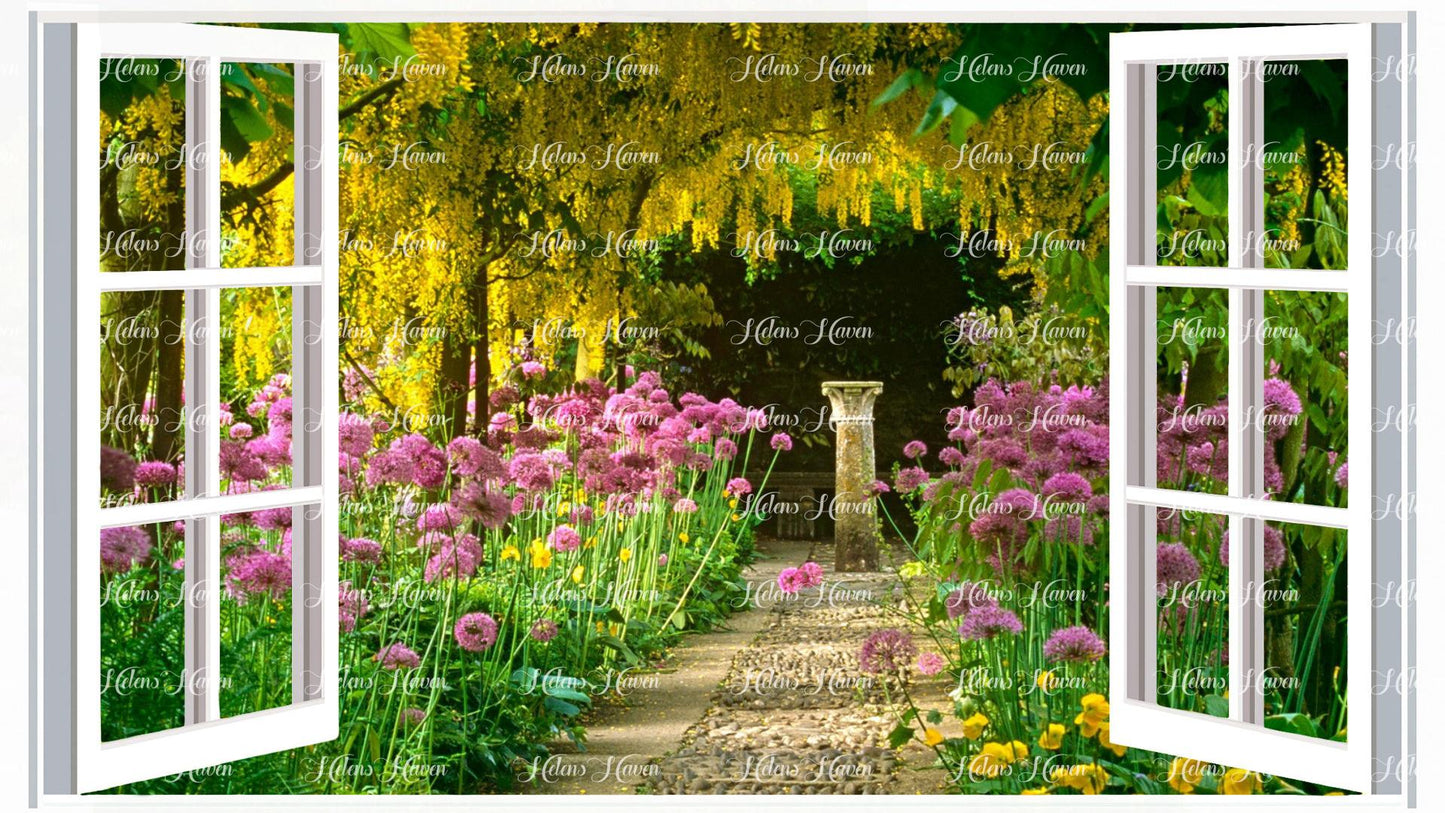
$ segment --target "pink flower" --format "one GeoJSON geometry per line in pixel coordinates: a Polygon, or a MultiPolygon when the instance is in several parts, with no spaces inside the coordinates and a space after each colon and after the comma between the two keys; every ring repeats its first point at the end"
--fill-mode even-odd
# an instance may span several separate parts
{"type": "Polygon", "coordinates": [[[771,448],[776,451],[790,451],[793,447],[793,442],[791,436],[784,432],[779,432],[774,434],[770,440],[771,448]]]}
{"type": "Polygon", "coordinates": [[[547,371],[544,365],[535,361],[524,361],[519,366],[519,370],[524,377],[529,379],[539,377],[545,375],[547,371]]]}
{"type": "Polygon", "coordinates": [[[581,546],[582,540],[578,532],[569,525],[563,524],[556,527],[548,536],[548,541],[557,552],[569,552],[575,550],[581,546]]]}
{"type": "Polygon", "coordinates": [[[548,642],[554,638],[558,632],[558,627],[556,623],[550,619],[543,618],[535,621],[530,631],[530,635],[534,640],[544,643],[548,642]]]}
{"type": "Polygon", "coordinates": [[[725,492],[731,496],[744,496],[752,493],[753,488],[749,481],[741,477],[737,477],[728,481],[725,488],[725,492]]]}
{"type": "Polygon", "coordinates": [[[920,673],[926,676],[930,676],[935,675],[942,671],[946,665],[946,661],[942,656],[935,652],[928,651],[919,654],[917,661],[917,667],[920,673]]]}
{"type": "Polygon", "coordinates": [[[922,441],[914,440],[905,444],[903,451],[904,456],[910,459],[916,460],[927,454],[927,447],[922,441]]]}
{"type": "Polygon", "coordinates": [[[465,614],[458,619],[454,627],[454,637],[461,648],[470,652],[482,652],[494,645],[498,635],[498,624],[492,616],[481,612],[465,614]]]}
{"type": "Polygon", "coordinates": [[[403,643],[397,642],[384,647],[373,656],[373,660],[379,661],[383,669],[394,670],[401,668],[418,668],[421,664],[421,659],[417,653],[403,643]]]}

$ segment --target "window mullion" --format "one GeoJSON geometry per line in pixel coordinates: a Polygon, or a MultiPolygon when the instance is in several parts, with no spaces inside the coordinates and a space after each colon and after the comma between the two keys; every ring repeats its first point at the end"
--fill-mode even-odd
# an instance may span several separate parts
{"type": "MultiPolygon", "coordinates": [[[[1256,288],[1236,288],[1229,291],[1229,496],[1259,500],[1264,496],[1262,415],[1263,403],[1263,345],[1259,338],[1264,316],[1263,290],[1256,288]]],[[[1232,59],[1229,74],[1229,259],[1231,267],[1262,268],[1259,236],[1263,230],[1263,192],[1259,156],[1263,140],[1263,63],[1257,59],[1232,59]]],[[[1263,695],[1259,688],[1264,670],[1263,608],[1258,600],[1263,573],[1263,520],[1233,514],[1228,520],[1231,540],[1229,630],[1230,718],[1253,724],[1263,723],[1263,695]]]]}

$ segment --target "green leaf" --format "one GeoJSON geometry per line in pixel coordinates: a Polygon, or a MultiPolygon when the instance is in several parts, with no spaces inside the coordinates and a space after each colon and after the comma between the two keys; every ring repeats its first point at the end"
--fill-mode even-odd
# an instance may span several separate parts
{"type": "Polygon", "coordinates": [[[892,730],[889,736],[889,743],[891,748],[896,749],[901,747],[908,742],[914,737],[914,729],[901,722],[892,730]]]}
{"type": "Polygon", "coordinates": [[[1320,737],[1320,732],[1315,722],[1305,714],[1299,713],[1286,713],[1267,716],[1265,720],[1265,725],[1267,729],[1296,734],[1309,737],[1320,737]]]}
{"type": "Polygon", "coordinates": [[[922,72],[915,68],[910,68],[901,74],[877,97],[872,101],[871,105],[877,107],[892,101],[918,85],[922,79],[922,72]]]}
{"type": "Polygon", "coordinates": [[[581,710],[578,706],[553,696],[546,696],[543,703],[544,708],[567,717],[573,717],[579,714],[581,710]]]}
{"type": "Polygon", "coordinates": [[[368,58],[388,62],[398,59],[404,59],[414,56],[416,52],[409,40],[409,29],[406,23],[353,23],[347,25],[341,44],[359,58],[368,58]]]}
{"type": "Polygon", "coordinates": [[[1206,713],[1212,716],[1228,718],[1229,714],[1229,706],[1227,698],[1219,695],[1210,695],[1204,696],[1206,713]]]}

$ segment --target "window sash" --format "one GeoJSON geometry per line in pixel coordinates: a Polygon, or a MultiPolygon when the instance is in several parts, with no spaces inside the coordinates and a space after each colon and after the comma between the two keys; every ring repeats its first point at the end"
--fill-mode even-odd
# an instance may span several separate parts
{"type": "Polygon", "coordinates": [[[1217,30],[1137,32],[1111,35],[1112,176],[1111,329],[1111,442],[1116,462],[1111,473],[1111,571],[1112,729],[1115,742],[1361,791],[1386,789],[1372,774],[1372,667],[1371,564],[1374,559],[1371,495],[1358,487],[1346,508],[1285,504],[1261,499],[1263,447],[1246,429],[1242,417],[1262,402],[1263,363],[1261,343],[1248,340],[1248,327],[1262,315],[1265,289],[1347,292],[1352,387],[1346,400],[1352,481],[1373,483],[1370,419],[1373,398],[1371,320],[1375,284],[1368,227],[1372,210],[1369,148],[1373,141],[1372,27],[1362,24],[1217,30]],[[1313,739],[1264,729],[1262,696],[1242,690],[1248,670],[1263,666],[1263,609],[1246,598],[1263,578],[1262,519],[1348,528],[1352,564],[1346,577],[1353,607],[1347,654],[1351,735],[1347,744],[1313,739]],[[1263,231],[1263,189],[1258,168],[1243,160],[1262,139],[1262,82],[1255,68],[1261,61],[1348,58],[1349,141],[1354,153],[1346,168],[1354,211],[1347,272],[1264,269],[1260,255],[1246,251],[1248,234],[1263,231]],[[1242,541],[1229,564],[1230,719],[1164,708],[1156,703],[1155,505],[1226,515],[1233,539],[1242,541]],[[1161,490],[1156,481],[1156,287],[1176,285],[1229,289],[1230,472],[1228,496],[1161,490]],[[1192,62],[1229,63],[1229,248],[1227,269],[1154,266],[1156,66],[1192,62]]]}
{"type": "Polygon", "coordinates": [[[69,663],[72,716],[65,771],[48,769],[47,792],[86,792],[334,738],[338,731],[337,658],[337,394],[333,373],[337,369],[336,144],[336,35],[176,24],[77,24],[71,27],[70,89],[76,105],[69,145],[78,157],[74,167],[75,213],[72,226],[74,305],[70,327],[74,340],[74,539],[71,619],[75,635],[69,663]],[[205,149],[205,160],[187,163],[187,233],[219,235],[220,62],[283,62],[295,65],[295,266],[263,268],[220,268],[219,239],[192,240],[185,271],[102,272],[96,240],[99,174],[91,153],[99,108],[99,60],[107,56],[184,58],[189,69],[204,61],[210,70],[188,71],[186,101],[187,149],[205,149]],[[293,459],[291,488],[248,494],[220,494],[218,437],[220,344],[216,331],[189,331],[184,385],[188,407],[203,419],[186,421],[186,479],[189,496],[164,503],[99,508],[99,437],[100,297],[105,290],[185,290],[189,319],[213,323],[219,318],[222,287],[291,286],[293,297],[293,459]],[[185,564],[189,601],[185,617],[185,665],[190,685],[183,727],[102,744],[100,737],[99,529],[185,518],[185,564]],[[291,705],[229,718],[219,717],[219,681],[194,679],[220,673],[220,515],[251,510],[317,505],[321,511],[297,510],[293,528],[291,705]]]}

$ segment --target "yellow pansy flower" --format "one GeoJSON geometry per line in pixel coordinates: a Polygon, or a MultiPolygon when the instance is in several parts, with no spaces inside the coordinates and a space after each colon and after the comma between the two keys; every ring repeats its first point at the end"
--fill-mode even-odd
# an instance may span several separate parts
{"type": "Polygon", "coordinates": [[[977,712],[963,722],[963,732],[965,737],[971,740],[977,740],[982,734],[983,729],[988,726],[990,720],[980,712],[977,712]]]}
{"type": "Polygon", "coordinates": [[[1077,790],[1086,795],[1094,795],[1102,792],[1107,785],[1108,777],[1107,771],[1098,765],[1088,764],[1077,764],[1072,766],[1056,768],[1049,777],[1055,784],[1077,790]]]}
{"type": "Polygon", "coordinates": [[[1106,722],[1099,727],[1098,736],[1098,740],[1101,746],[1112,751],[1118,757],[1124,756],[1128,748],[1122,745],[1112,744],[1110,737],[1110,724],[1106,722]]]}
{"type": "Polygon", "coordinates": [[[536,569],[540,569],[548,567],[551,563],[553,554],[543,541],[539,539],[534,541],[529,547],[529,553],[532,567],[536,569]]]}
{"type": "Polygon", "coordinates": [[[620,560],[625,563],[631,560],[632,555],[632,551],[628,548],[625,547],[619,550],[618,556],[620,560]]]}
{"type": "Polygon", "coordinates": [[[512,544],[508,544],[500,551],[500,557],[502,561],[513,560],[520,560],[521,556],[520,552],[516,545],[512,544]]]}
{"type": "Polygon", "coordinates": [[[1219,783],[1219,787],[1222,793],[1228,795],[1251,795],[1262,791],[1262,782],[1258,773],[1238,768],[1229,768],[1222,776],[1219,783]]]}
{"type": "Polygon", "coordinates": [[[992,779],[1003,775],[1007,768],[1014,760],[1013,750],[1010,746],[1000,743],[989,742],[985,744],[979,753],[970,760],[969,767],[970,776],[976,779],[992,779]]]}
{"type": "Polygon", "coordinates": [[[1083,710],[1074,720],[1075,724],[1080,726],[1083,737],[1090,738],[1095,736],[1100,725],[1107,721],[1110,711],[1109,703],[1103,695],[1095,693],[1086,694],[1080,701],[1083,710]]]}
{"type": "Polygon", "coordinates": [[[1191,794],[1202,779],[1206,763],[1181,757],[1176,757],[1171,764],[1168,783],[1172,789],[1181,794],[1191,794]]]}
{"type": "Polygon", "coordinates": [[[570,578],[576,584],[581,584],[585,573],[585,568],[581,565],[576,565],[572,571],[570,578]]]}
{"type": "Polygon", "coordinates": [[[931,747],[940,744],[945,739],[941,732],[934,728],[926,727],[924,731],[924,741],[926,745],[931,747]]]}
{"type": "Polygon", "coordinates": [[[1040,735],[1038,741],[1039,747],[1049,750],[1057,750],[1062,746],[1062,741],[1065,731],[1065,725],[1056,723],[1049,723],[1046,728],[1040,735]]]}

